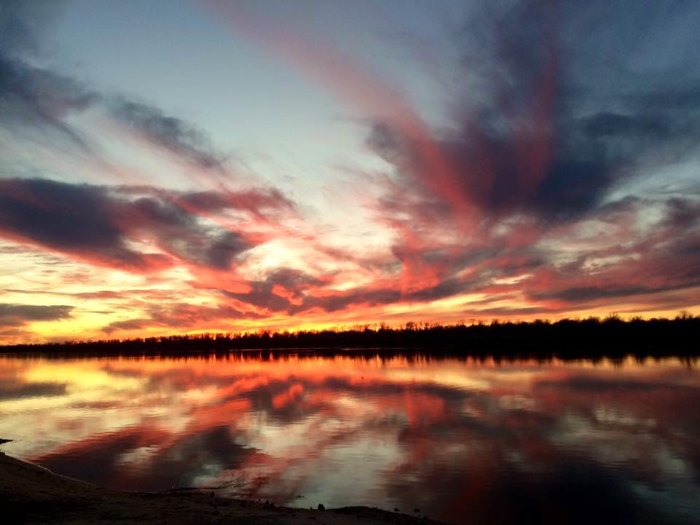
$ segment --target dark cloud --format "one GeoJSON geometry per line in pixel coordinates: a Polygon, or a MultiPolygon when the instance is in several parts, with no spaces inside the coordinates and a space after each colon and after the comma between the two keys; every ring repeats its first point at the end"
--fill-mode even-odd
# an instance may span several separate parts
{"type": "Polygon", "coordinates": [[[670,131],[669,125],[661,119],[654,119],[650,115],[632,116],[616,113],[606,112],[602,112],[593,116],[587,117],[581,120],[582,128],[585,134],[593,138],[599,138],[621,136],[630,136],[634,139],[641,137],[648,136],[651,138],[660,138],[666,136],[670,131]]]}
{"type": "Polygon", "coordinates": [[[405,301],[423,302],[445,298],[468,290],[477,285],[449,278],[434,285],[412,291],[404,292],[390,287],[373,289],[369,288],[361,289],[356,288],[345,292],[317,295],[313,293],[314,289],[322,287],[325,283],[321,280],[295,270],[285,269],[270,275],[266,280],[250,282],[252,290],[246,293],[222,291],[224,295],[277,313],[296,314],[316,309],[329,313],[340,311],[355,306],[380,306],[405,301]],[[282,293],[276,290],[276,286],[282,287],[282,293]]]}
{"type": "Polygon", "coordinates": [[[640,285],[624,285],[620,286],[590,286],[566,288],[560,291],[554,292],[545,292],[533,293],[532,297],[536,299],[550,299],[554,298],[573,303],[582,303],[605,298],[619,298],[658,292],[663,290],[640,285]]]}
{"type": "Polygon", "coordinates": [[[6,0],[0,6],[0,48],[5,50],[5,52],[10,53],[14,52],[18,49],[31,49],[36,48],[36,43],[32,37],[33,31],[29,28],[33,21],[24,8],[22,7],[27,4],[21,0],[6,0]]]}
{"type": "Polygon", "coordinates": [[[29,129],[42,133],[44,141],[58,137],[68,140],[84,150],[91,150],[92,143],[67,119],[71,114],[93,108],[105,111],[116,121],[154,145],[204,168],[224,171],[224,160],[214,152],[206,135],[192,124],[166,113],[158,107],[119,96],[99,92],[84,83],[52,70],[37,65],[34,56],[41,54],[38,36],[49,18],[62,6],[63,2],[6,0],[0,6],[0,125],[12,129],[29,129]]]}
{"type": "Polygon", "coordinates": [[[137,102],[120,97],[116,97],[108,102],[109,111],[114,118],[150,142],[183,158],[189,159],[196,164],[205,168],[212,168],[224,171],[223,159],[214,153],[204,134],[189,123],[179,118],[165,114],[161,109],[147,104],[137,102]]]}
{"type": "Polygon", "coordinates": [[[49,18],[64,2],[7,0],[0,3],[0,125],[10,128],[21,128],[32,127],[44,133],[51,132],[83,148],[87,147],[84,137],[64,119],[71,113],[82,111],[91,106],[96,100],[96,95],[82,84],[70,78],[34,65],[29,59],[39,54],[41,30],[49,18]]]}
{"type": "Polygon", "coordinates": [[[593,251],[583,252],[577,261],[550,274],[547,288],[523,284],[528,297],[536,301],[554,299],[568,303],[580,305],[654,294],[659,305],[664,302],[663,295],[672,292],[689,291],[699,286],[700,250],[699,234],[700,218],[700,204],[696,198],[672,197],[664,200],[658,199],[649,202],[628,198],[608,204],[598,216],[600,220],[616,220],[624,224],[629,222],[628,214],[642,213],[648,208],[653,208],[660,217],[656,223],[632,239],[621,239],[619,244],[606,248],[599,253],[593,251]],[[618,259],[615,263],[591,268],[589,263],[598,257],[618,259]],[[550,278],[556,275],[556,281],[550,278]]]}
{"type": "Polygon", "coordinates": [[[29,65],[26,61],[6,56],[0,51],[0,114],[2,125],[9,128],[24,129],[30,128],[45,134],[52,133],[47,139],[57,136],[70,141],[84,150],[90,150],[93,144],[73,125],[67,120],[69,116],[92,108],[106,111],[112,118],[152,144],[199,166],[209,169],[225,170],[223,158],[214,153],[205,135],[192,124],[173,116],[167,115],[157,107],[126,99],[120,96],[115,97],[98,92],[78,81],[50,70],[29,65]]]}
{"type": "Polygon", "coordinates": [[[310,286],[318,286],[323,284],[323,281],[319,279],[301,271],[287,268],[282,268],[271,273],[266,279],[266,283],[273,285],[280,285],[293,292],[298,292],[310,286]]]}
{"type": "Polygon", "coordinates": [[[102,329],[102,331],[108,334],[117,331],[122,331],[137,330],[149,327],[152,323],[152,319],[144,318],[142,319],[131,319],[123,321],[118,321],[110,323],[110,324],[102,329]]]}
{"type": "Polygon", "coordinates": [[[102,187],[87,185],[77,185],[40,179],[0,179],[0,231],[5,237],[17,238],[66,253],[73,253],[128,267],[146,267],[148,262],[144,256],[127,246],[125,233],[118,220],[119,202],[102,187]]]}
{"type": "MultiPolygon", "coordinates": [[[[524,0],[504,3],[484,2],[474,9],[455,42],[464,58],[461,84],[456,89],[450,125],[426,138],[399,119],[373,121],[365,144],[393,167],[396,175],[389,183],[376,213],[397,233],[392,252],[401,264],[404,282],[431,271],[439,283],[395,298],[374,291],[369,295],[390,301],[430,300],[468,291],[496,294],[510,288],[506,285],[489,285],[490,279],[535,274],[516,285],[534,305],[530,307],[479,309],[479,313],[498,315],[550,314],[568,302],[568,307],[643,296],[686,293],[698,283],[696,190],[682,179],[672,185],[674,166],[695,154],[700,134],[700,64],[694,56],[700,41],[696,28],[700,13],[692,2],[653,6],[645,13],[628,1],[550,3],[524,0]],[[581,233],[588,227],[583,221],[601,221],[600,248],[580,247],[575,264],[551,264],[563,237],[557,230],[581,233]],[[656,170],[668,173],[673,192],[661,197],[648,192],[642,179],[656,170]],[[610,203],[613,191],[630,193],[610,203]],[[648,220],[660,212],[666,217],[659,223],[648,220]],[[456,233],[453,241],[442,241],[450,230],[456,233]],[[481,277],[454,279],[463,272],[481,277]],[[665,45],[671,33],[675,46],[665,45]]],[[[363,292],[354,297],[329,297],[328,306],[361,303],[363,292]]]]}
{"type": "Polygon", "coordinates": [[[264,211],[286,209],[290,211],[294,211],[295,205],[282,192],[274,188],[254,188],[233,192],[201,191],[188,193],[180,195],[179,201],[184,207],[205,210],[212,213],[232,208],[243,209],[262,216],[264,211]]]}
{"type": "Polygon", "coordinates": [[[323,285],[323,281],[306,273],[293,269],[284,268],[274,271],[263,280],[247,282],[252,288],[246,293],[222,291],[225,296],[276,312],[297,312],[307,309],[309,303],[314,300],[307,297],[305,292],[323,285]]]}
{"type": "MultiPolygon", "coordinates": [[[[679,40],[688,47],[677,51],[685,57],[700,45],[698,34],[680,21],[684,12],[693,15],[697,10],[689,3],[674,4],[674,9],[653,8],[647,18],[624,2],[592,3],[565,2],[560,6],[530,0],[505,4],[489,3],[477,10],[464,31],[464,91],[452,129],[435,140],[435,146],[451,172],[449,187],[463,193],[464,201],[478,205],[489,217],[525,212],[548,221],[572,220],[597,207],[614,184],[634,174],[637,163],[654,156],[680,156],[689,152],[700,136],[700,94],[697,88],[700,72],[697,61],[691,61],[683,71],[676,71],[672,57],[656,54],[643,42],[647,38],[661,40],[664,36],[650,31],[650,25],[685,32],[679,40]],[[630,64],[620,64],[606,57],[628,50],[630,64]],[[632,61],[641,61],[644,56],[648,62],[637,67],[632,61]]],[[[388,122],[376,122],[367,140],[368,146],[393,165],[409,182],[425,189],[427,197],[445,199],[447,181],[437,182],[437,170],[426,158],[423,145],[388,122]]]]}
{"type": "Polygon", "coordinates": [[[206,248],[203,259],[206,265],[219,269],[228,269],[235,258],[242,253],[253,246],[240,235],[234,232],[224,232],[212,238],[210,243],[206,248]]]}
{"type": "MultiPolygon", "coordinates": [[[[234,323],[241,320],[260,319],[262,315],[223,304],[212,307],[182,303],[175,303],[169,301],[165,303],[153,302],[144,307],[147,312],[147,317],[131,319],[113,322],[102,328],[103,333],[109,334],[118,331],[138,330],[149,327],[156,327],[170,330],[180,330],[184,327],[194,328],[200,326],[206,326],[213,322],[234,323]]],[[[225,292],[224,295],[232,295],[225,292]]]]}
{"type": "Polygon", "coordinates": [[[400,291],[387,288],[386,289],[370,290],[353,290],[349,292],[323,297],[315,297],[306,299],[302,305],[295,309],[302,311],[314,308],[319,308],[326,312],[330,313],[342,310],[352,306],[375,306],[395,303],[402,300],[402,295],[400,291]]]}
{"type": "MultiPolygon", "coordinates": [[[[677,114],[672,107],[638,104],[642,98],[661,98],[694,84],[690,75],[667,75],[674,62],[654,45],[679,26],[674,21],[696,8],[687,2],[641,10],[632,2],[564,2],[521,1],[487,2],[463,31],[464,76],[448,128],[429,135],[400,102],[372,125],[366,145],[395,167],[396,177],[387,177],[393,185],[377,213],[397,234],[391,251],[402,267],[402,278],[379,290],[377,285],[342,293],[304,296],[300,306],[272,296],[266,283],[256,285],[252,294],[238,294],[238,298],[287,312],[314,307],[330,311],[356,305],[429,300],[465,291],[487,289],[489,277],[511,277],[518,272],[539,271],[539,280],[518,284],[517,288],[563,289],[606,288],[589,272],[581,272],[573,278],[557,268],[568,252],[590,249],[557,231],[546,247],[537,246],[552,230],[563,225],[576,235],[571,222],[593,217],[619,183],[630,182],[645,159],[662,156],[679,156],[688,152],[686,130],[700,130],[696,101],[688,95],[677,114]],[[492,260],[503,257],[537,262],[533,265],[512,265],[498,276],[489,260],[478,266],[471,261],[475,253],[489,252],[492,260]],[[462,270],[482,273],[481,288],[458,278],[462,270]],[[517,228],[505,221],[525,217],[533,222],[517,228]],[[551,279],[547,280],[544,269],[551,261],[551,279]],[[456,226],[444,220],[451,210],[456,226]],[[436,279],[413,280],[427,275],[436,279]],[[414,282],[421,292],[411,292],[414,282]]],[[[635,269],[645,269],[631,259],[626,276],[619,272],[609,275],[623,293],[636,288],[637,283],[624,284],[635,269]]],[[[697,29],[686,23],[684,39],[673,39],[697,49],[697,29]]],[[[304,57],[315,70],[328,68],[318,57],[304,57]]],[[[516,312],[552,311],[539,305],[536,309],[512,309],[516,312]]],[[[381,86],[361,86],[369,92],[382,92],[381,86]]],[[[656,258],[665,270],[673,268],[666,259],[656,258]]],[[[636,235],[632,225],[628,225],[627,236],[636,235]]],[[[667,285],[652,284],[655,289],[665,290],[667,285]]],[[[623,237],[608,240],[627,242],[623,237]]]]}
{"type": "Polygon", "coordinates": [[[29,322],[38,321],[50,321],[64,319],[70,317],[73,307],[64,305],[52,305],[48,306],[40,305],[10,304],[0,304],[0,327],[15,327],[29,322]]]}
{"type": "Polygon", "coordinates": [[[536,289],[526,290],[526,296],[533,301],[547,301],[552,299],[581,307],[587,304],[606,304],[612,299],[626,299],[644,296],[655,295],[654,305],[681,308],[687,299],[682,298],[669,302],[663,298],[663,294],[673,292],[689,291],[700,286],[700,280],[697,276],[698,262],[700,258],[700,251],[696,245],[691,262],[674,266],[673,261],[655,260],[650,264],[659,264],[658,269],[650,272],[645,265],[630,265],[628,269],[632,273],[632,277],[619,276],[617,272],[608,271],[600,278],[593,276],[587,279],[585,273],[581,278],[568,280],[565,275],[559,276],[559,282],[549,290],[544,291],[536,289]],[[587,285],[577,285],[582,279],[591,282],[587,285]],[[611,282],[616,278],[622,285],[611,282]],[[652,284],[644,284],[646,280],[652,284]]]}
{"type": "Polygon", "coordinates": [[[66,122],[66,117],[75,112],[83,111],[95,103],[99,97],[74,80],[50,71],[33,67],[19,60],[15,60],[5,56],[0,52],[0,121],[5,128],[24,128],[31,127],[43,133],[49,132],[78,146],[83,149],[88,149],[88,145],[84,136],[73,126],[66,122]]]}
{"type": "Polygon", "coordinates": [[[227,269],[235,257],[251,247],[239,234],[215,228],[204,227],[199,222],[198,217],[181,208],[172,202],[149,196],[139,198],[129,204],[127,211],[138,229],[154,232],[162,248],[181,259],[220,269],[227,269]]]}
{"type": "Polygon", "coordinates": [[[484,308],[471,312],[482,316],[490,315],[496,318],[500,318],[505,316],[510,317],[529,316],[527,317],[536,316],[547,317],[557,313],[557,310],[550,308],[533,306],[531,307],[498,307],[484,308]]]}
{"type": "Polygon", "coordinates": [[[692,200],[687,198],[673,197],[666,201],[665,205],[666,209],[666,216],[663,224],[673,231],[689,230],[700,225],[700,200],[692,200]]]}
{"type": "Polygon", "coordinates": [[[40,51],[41,29],[46,26],[49,20],[53,18],[66,2],[62,0],[4,0],[0,5],[0,50],[10,56],[19,53],[28,54],[35,54],[40,51]]]}
{"type": "MultiPolygon", "coordinates": [[[[169,264],[168,257],[216,269],[227,269],[236,258],[253,246],[243,233],[230,231],[207,223],[201,216],[178,205],[181,194],[146,188],[137,189],[66,183],[40,179],[2,179],[0,183],[0,235],[11,239],[20,240],[108,265],[143,270],[169,264]],[[130,243],[145,239],[153,242],[167,255],[139,252],[130,243]]],[[[280,204],[286,208],[286,200],[280,204]]]]}

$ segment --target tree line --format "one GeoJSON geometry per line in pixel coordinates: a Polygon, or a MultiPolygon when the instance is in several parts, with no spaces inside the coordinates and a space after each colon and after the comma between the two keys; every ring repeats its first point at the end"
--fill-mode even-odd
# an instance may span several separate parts
{"type": "Polygon", "coordinates": [[[256,332],[196,334],[124,339],[114,339],[0,346],[0,353],[19,355],[66,356],[84,355],[89,356],[109,355],[158,356],[200,354],[222,354],[234,352],[254,352],[274,358],[275,354],[303,353],[308,354],[323,354],[350,351],[367,356],[394,354],[489,356],[504,358],[530,358],[593,359],[603,357],[622,358],[628,355],[642,357],[661,357],[666,356],[699,357],[700,318],[684,313],[673,319],[623,320],[614,314],[603,319],[592,317],[580,320],[566,319],[553,322],[542,320],[527,322],[498,322],[470,324],[407,323],[398,329],[382,324],[376,327],[366,326],[353,329],[282,331],[261,330],[256,332]]]}

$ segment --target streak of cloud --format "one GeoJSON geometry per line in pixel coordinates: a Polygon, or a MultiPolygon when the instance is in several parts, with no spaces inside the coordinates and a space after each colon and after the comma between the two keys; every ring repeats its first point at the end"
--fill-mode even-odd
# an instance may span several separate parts
{"type": "MultiPolygon", "coordinates": [[[[38,245],[100,264],[138,271],[149,271],[173,265],[177,261],[219,269],[227,269],[235,259],[252,247],[244,232],[229,231],[206,223],[176,203],[179,198],[188,199],[188,194],[170,194],[168,200],[161,197],[168,192],[146,188],[126,188],[64,183],[42,179],[1,179],[0,184],[0,232],[6,237],[38,245]],[[158,251],[136,249],[132,245],[141,242],[152,242],[158,251]]],[[[264,205],[270,206],[275,197],[274,192],[263,200],[264,205]]],[[[287,201],[283,199],[277,203],[282,207],[287,207],[287,201]]],[[[248,203],[246,210],[254,209],[252,203],[248,203]]],[[[230,204],[226,204],[225,209],[231,209],[230,204]]]]}
{"type": "Polygon", "coordinates": [[[63,319],[69,317],[73,307],[65,305],[35,305],[13,304],[0,304],[0,327],[16,327],[28,323],[36,321],[50,321],[63,319]]]}

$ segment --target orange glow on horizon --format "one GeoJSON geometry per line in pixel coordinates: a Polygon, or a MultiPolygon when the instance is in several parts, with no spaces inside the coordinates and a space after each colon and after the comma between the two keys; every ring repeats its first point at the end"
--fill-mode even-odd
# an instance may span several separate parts
{"type": "MultiPolygon", "coordinates": [[[[488,324],[495,322],[529,322],[537,320],[552,322],[564,319],[584,319],[594,317],[602,320],[611,315],[618,315],[622,320],[643,319],[671,319],[679,315],[679,310],[630,311],[601,308],[600,309],[573,311],[548,316],[536,315],[525,315],[501,316],[472,314],[468,316],[448,313],[441,317],[418,315],[411,311],[401,315],[386,316],[374,309],[364,316],[357,311],[346,315],[353,319],[342,321],[324,320],[325,314],[321,313],[306,320],[302,317],[272,318],[258,321],[234,322],[224,318],[218,322],[208,321],[203,328],[179,330],[175,327],[144,326],[131,330],[116,330],[106,334],[93,326],[90,321],[71,321],[36,323],[32,326],[33,337],[28,341],[26,337],[6,341],[5,344],[33,343],[162,337],[177,335],[203,335],[217,333],[228,333],[253,334],[263,332],[306,332],[355,330],[367,328],[378,329],[380,325],[395,329],[402,328],[409,322],[429,325],[488,324]]],[[[700,307],[683,309],[687,313],[694,316],[700,316],[700,307]]]]}

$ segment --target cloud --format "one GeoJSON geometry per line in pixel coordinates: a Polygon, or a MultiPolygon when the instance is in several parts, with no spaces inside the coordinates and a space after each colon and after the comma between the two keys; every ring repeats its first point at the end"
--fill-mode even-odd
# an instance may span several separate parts
{"type": "MultiPolygon", "coordinates": [[[[540,276],[517,284],[533,302],[550,294],[566,302],[563,309],[599,301],[694,288],[696,281],[686,271],[697,261],[691,239],[695,234],[696,201],[645,195],[626,216],[629,223],[597,239],[603,245],[612,244],[605,256],[617,255],[623,262],[593,273],[582,266],[561,268],[553,262],[561,255],[555,246],[566,242],[559,232],[585,230],[587,221],[608,221],[610,195],[625,190],[632,199],[636,191],[634,183],[656,171],[673,172],[673,164],[693,155],[700,133],[700,98],[697,88],[700,70],[691,58],[683,68],[681,59],[640,44],[648,38],[655,43],[674,30],[683,45],[673,53],[689,59],[699,40],[690,20],[697,20],[696,11],[689,3],[680,3],[672,10],[652,9],[653,32],[647,17],[640,17],[624,2],[552,5],[540,2],[523,1],[505,4],[485,4],[474,10],[456,42],[464,56],[461,87],[456,91],[450,125],[432,132],[430,149],[389,119],[377,118],[370,124],[366,146],[391,165],[395,176],[385,187],[385,195],[374,211],[382,222],[397,232],[392,250],[403,266],[404,281],[417,281],[416,276],[433,274],[434,278],[445,283],[461,272],[482,273],[482,284],[499,275],[493,271],[497,258],[534,262],[538,264],[504,269],[504,276],[533,271],[540,276]],[[436,171],[425,155],[436,150],[445,163],[447,178],[436,171]],[[664,223],[640,227],[663,206],[671,210],[664,223]],[[635,60],[634,66],[602,58],[623,49],[635,60]],[[675,262],[662,254],[675,246],[684,253],[689,265],[675,262]],[[654,282],[641,282],[639,274],[654,282]]],[[[581,263],[604,254],[580,247],[581,263]]],[[[519,308],[494,308],[493,312],[526,311],[519,308]]],[[[551,311],[552,304],[535,304],[540,311],[551,311]]],[[[427,279],[422,286],[429,290],[436,284],[427,279]]],[[[489,291],[488,285],[475,287],[475,291],[489,291]]]]}
{"type": "Polygon", "coordinates": [[[284,313],[290,315],[297,315],[317,311],[328,313],[338,312],[352,308],[359,311],[363,308],[381,306],[406,302],[422,303],[444,298],[467,290],[477,284],[461,282],[455,279],[439,281],[433,286],[420,288],[405,293],[396,288],[396,281],[390,281],[383,286],[375,282],[365,287],[355,287],[346,291],[333,290],[331,279],[325,280],[291,269],[281,269],[268,276],[265,280],[249,282],[251,288],[244,292],[223,291],[224,296],[235,299],[243,303],[265,309],[268,314],[284,313]]]}
{"type": "Polygon", "coordinates": [[[169,151],[183,158],[190,159],[193,163],[206,169],[225,170],[223,159],[215,153],[204,134],[190,123],[186,122],[179,118],[165,114],[162,110],[154,106],[126,99],[122,96],[113,98],[106,103],[111,116],[135,133],[140,135],[153,144],[169,151]]]}
{"type": "MultiPolygon", "coordinates": [[[[637,281],[616,271],[606,277],[620,283],[612,288],[581,266],[575,276],[553,265],[558,254],[549,242],[567,228],[576,231],[586,221],[604,215],[611,192],[639,176],[644,167],[687,156],[692,137],[700,131],[700,101],[693,93],[693,72],[668,76],[669,57],[656,57],[648,72],[601,60],[612,48],[635,52],[634,43],[650,29],[644,18],[629,16],[625,3],[555,6],[530,0],[509,3],[479,5],[452,42],[463,50],[462,86],[452,101],[452,121],[442,129],[430,129],[403,96],[343,53],[255,10],[225,5],[218,8],[236,30],[333,92],[340,100],[366,112],[370,125],[366,146],[392,166],[393,176],[382,181],[385,193],[372,207],[378,222],[395,233],[390,259],[382,260],[384,281],[340,292],[308,285],[292,299],[286,294],[273,293],[274,283],[254,282],[252,291],[234,294],[235,298],[279,312],[295,313],[316,309],[333,312],[354,306],[428,302],[468,292],[498,294],[518,288],[536,305],[493,305],[488,311],[510,315],[557,311],[545,301],[546,288],[572,300],[568,305],[589,303],[599,286],[610,290],[610,298],[624,298],[641,289],[637,281]],[[494,279],[509,280],[524,273],[532,276],[511,284],[492,284],[494,279]],[[625,19],[623,32],[609,20],[625,19]],[[642,81],[653,73],[653,82],[642,81]],[[674,103],[662,102],[668,96],[674,103]]],[[[679,14],[653,9],[654,24],[679,27],[679,14]]],[[[656,231],[640,233],[656,254],[661,225],[655,225],[656,231]]],[[[689,233],[677,230],[667,232],[668,238],[680,241],[689,233]]],[[[667,270],[673,267],[668,260],[655,256],[654,260],[667,270]]],[[[629,259],[633,250],[627,246],[616,255],[629,259]]],[[[692,282],[681,278],[672,286],[693,287],[692,282]]],[[[696,39],[685,24],[685,42],[696,39]]],[[[670,288],[660,283],[652,288],[659,293],[670,288]]],[[[649,269],[644,262],[634,262],[632,267],[649,269]]],[[[634,221],[643,213],[636,208],[634,221]]]]}
{"type": "Polygon", "coordinates": [[[153,324],[152,319],[143,318],[141,319],[132,319],[121,321],[116,321],[103,328],[103,332],[109,334],[118,331],[126,331],[139,330],[147,328],[153,324]]]}
{"type": "Polygon", "coordinates": [[[700,200],[678,197],[672,197],[666,201],[666,215],[664,219],[663,225],[667,227],[672,231],[686,231],[691,229],[700,225],[700,200]]]}
{"type": "MultiPolygon", "coordinates": [[[[576,39],[587,29],[582,21],[607,12],[617,13],[619,8],[569,3],[559,9],[541,2],[521,1],[507,7],[478,10],[465,32],[464,92],[454,104],[459,110],[449,130],[434,136],[435,146],[441,151],[457,181],[456,186],[466,199],[489,217],[524,212],[548,221],[573,220],[597,208],[612,187],[635,173],[638,162],[659,156],[678,156],[688,154],[700,133],[700,99],[696,87],[700,72],[696,67],[681,74],[661,70],[653,72],[618,68],[615,63],[606,68],[600,58],[630,39],[640,38],[648,28],[643,19],[634,19],[621,31],[609,22],[594,30],[594,37],[576,39]],[[594,67],[586,61],[597,55],[595,66],[599,84],[590,86],[587,74],[594,67]]],[[[426,169],[417,145],[392,123],[379,120],[372,125],[366,144],[395,167],[407,185],[418,184],[429,198],[441,197],[430,190],[434,174],[426,169]]],[[[661,25],[673,24],[676,19],[656,20],[661,25]]],[[[471,211],[466,208],[452,210],[457,214],[471,211]]],[[[662,69],[664,62],[653,65],[662,69]]]]}
{"type": "Polygon", "coordinates": [[[136,136],[197,166],[222,172],[226,171],[224,159],[214,151],[206,134],[191,123],[166,113],[158,107],[120,95],[100,92],[85,83],[40,65],[40,49],[37,34],[48,18],[63,2],[25,2],[10,0],[0,8],[0,77],[0,125],[10,130],[29,130],[38,133],[37,139],[45,141],[56,139],[67,141],[85,151],[95,154],[94,144],[70,119],[71,115],[94,109],[106,113],[108,117],[136,136]]]}
{"type": "Polygon", "coordinates": [[[43,133],[49,132],[84,149],[88,147],[85,137],[64,119],[72,113],[83,111],[96,102],[97,95],[81,83],[58,73],[33,65],[40,53],[40,37],[47,20],[62,6],[63,2],[7,0],[0,7],[0,125],[9,128],[32,128],[43,133]]]}
{"type": "Polygon", "coordinates": [[[278,189],[270,187],[271,188],[249,188],[236,191],[196,191],[179,194],[177,198],[178,204],[187,209],[195,210],[201,213],[216,213],[232,208],[246,211],[260,218],[279,212],[295,212],[295,204],[278,189]]]}
{"type": "Polygon", "coordinates": [[[287,268],[281,268],[273,272],[263,280],[249,282],[250,289],[244,292],[223,291],[225,296],[242,301],[246,304],[253,305],[271,312],[297,312],[307,308],[310,300],[306,294],[323,286],[324,281],[300,271],[287,268]]]}
{"type": "MultiPolygon", "coordinates": [[[[172,265],[177,261],[219,270],[227,269],[236,259],[253,246],[252,242],[243,230],[226,229],[181,206],[178,202],[188,200],[188,194],[143,187],[136,188],[73,184],[42,179],[0,179],[0,236],[40,246],[99,264],[137,271],[153,270],[172,265]],[[158,250],[137,248],[136,244],[145,242],[153,243],[158,250]]],[[[254,211],[256,215],[270,214],[269,210],[258,210],[250,202],[244,210],[237,210],[229,203],[224,209],[228,211],[254,211]]],[[[276,195],[273,191],[264,201],[266,207],[272,206],[276,195]]],[[[282,198],[278,206],[286,210],[289,202],[282,198]]],[[[238,202],[235,193],[225,193],[233,197],[231,202],[238,202]]]]}
{"type": "Polygon", "coordinates": [[[73,307],[65,305],[36,305],[14,304],[0,304],[0,327],[15,327],[36,321],[51,321],[69,318],[73,307]]]}
{"type": "Polygon", "coordinates": [[[231,331],[240,328],[241,321],[263,319],[262,315],[250,310],[250,303],[244,303],[240,308],[224,303],[213,306],[181,302],[169,301],[165,304],[154,302],[145,307],[146,312],[144,317],[112,322],[102,328],[101,331],[108,334],[127,331],[140,331],[148,329],[166,329],[166,333],[172,333],[172,329],[180,331],[185,327],[189,330],[208,329],[215,323],[219,326],[231,331]]]}
{"type": "Polygon", "coordinates": [[[11,129],[28,129],[43,134],[43,141],[55,138],[66,140],[83,150],[96,154],[94,144],[80,129],[70,122],[69,116],[92,109],[105,112],[113,121],[121,125],[129,132],[153,145],[197,166],[222,172],[226,171],[224,159],[214,152],[206,135],[192,124],[174,116],[168,115],[157,107],[125,98],[98,92],[83,83],[51,70],[29,65],[26,61],[5,56],[0,51],[0,114],[2,126],[11,129]]]}
{"type": "Polygon", "coordinates": [[[34,0],[30,2],[23,0],[4,0],[0,7],[0,48],[5,53],[12,55],[20,53],[27,54],[36,54],[40,51],[41,30],[62,9],[66,2],[62,0],[34,0]]]}
{"type": "MultiPolygon", "coordinates": [[[[554,298],[559,299],[565,302],[579,304],[601,299],[614,298],[618,299],[633,296],[650,294],[677,289],[673,287],[651,287],[647,286],[630,284],[631,285],[613,286],[606,285],[594,286],[586,286],[566,288],[560,291],[531,293],[531,297],[538,299],[550,299],[554,298]]],[[[694,285],[692,283],[684,283],[683,288],[694,285]]]]}
{"type": "Polygon", "coordinates": [[[22,240],[51,249],[122,267],[145,268],[152,259],[128,247],[123,229],[118,222],[119,202],[100,187],[88,185],[77,185],[41,179],[2,179],[0,183],[0,231],[6,238],[22,240]]]}
{"type": "Polygon", "coordinates": [[[436,239],[426,239],[416,246],[395,244],[393,255],[424,281],[403,283],[403,278],[387,267],[381,269],[382,276],[364,285],[343,289],[335,288],[339,281],[332,275],[326,280],[289,270],[271,274],[263,280],[249,282],[250,289],[235,292],[223,291],[224,296],[263,309],[266,315],[281,314],[300,316],[352,311],[356,314],[390,305],[410,306],[420,318],[422,308],[434,301],[469,294],[462,303],[454,303],[448,316],[503,316],[516,318],[557,315],[585,308],[607,308],[615,312],[622,303],[625,311],[636,306],[641,311],[655,308],[678,309],[691,300],[700,283],[697,278],[698,256],[697,234],[700,218],[697,199],[674,197],[650,200],[629,197],[600,207],[598,214],[585,221],[554,228],[546,235],[537,228],[531,234],[529,225],[512,224],[504,234],[494,232],[473,244],[459,238],[443,246],[436,239]],[[568,243],[568,263],[555,262],[560,243],[568,243]],[[654,209],[655,220],[651,221],[647,215],[649,209],[654,209]]]}
{"type": "Polygon", "coordinates": [[[86,138],[73,126],[66,122],[66,117],[72,113],[84,111],[96,102],[97,96],[76,81],[44,69],[33,67],[21,61],[6,57],[0,53],[0,121],[2,126],[9,128],[25,128],[30,127],[43,133],[50,132],[55,136],[68,141],[84,150],[89,148],[86,138]]]}

